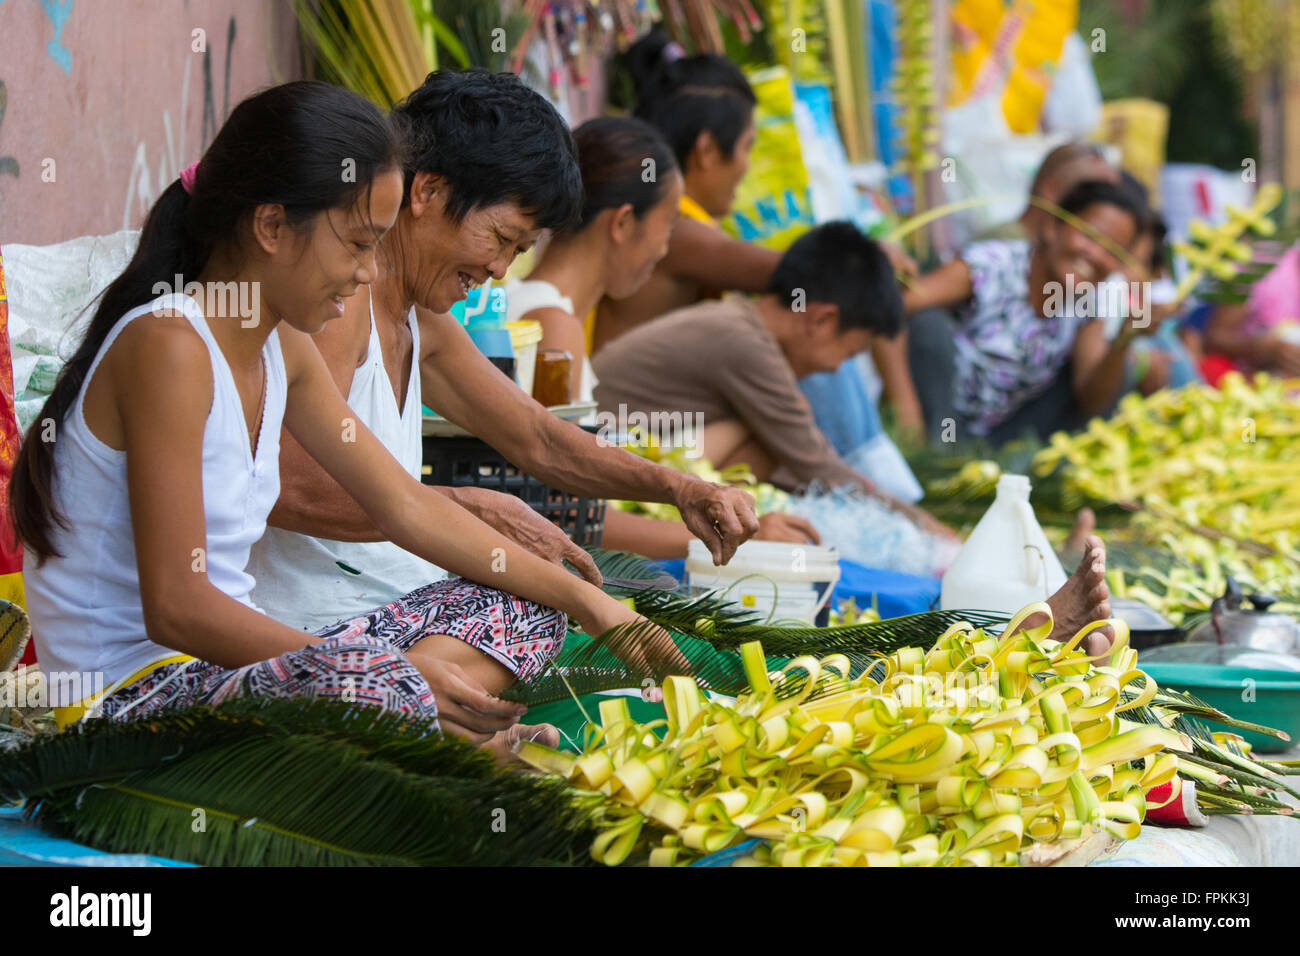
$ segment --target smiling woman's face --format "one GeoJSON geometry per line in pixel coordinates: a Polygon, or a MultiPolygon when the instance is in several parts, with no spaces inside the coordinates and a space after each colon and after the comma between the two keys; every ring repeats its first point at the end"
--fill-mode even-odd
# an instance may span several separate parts
{"type": "Polygon", "coordinates": [[[346,205],[320,212],[301,229],[286,230],[289,237],[282,252],[277,252],[270,260],[262,294],[268,298],[266,304],[289,325],[310,335],[320,330],[327,322],[344,314],[344,300],[381,276],[378,252],[381,240],[396,220],[402,197],[402,173],[397,168],[378,173],[372,184],[346,205]]]}
{"type": "Polygon", "coordinates": [[[513,202],[503,202],[471,210],[458,222],[453,222],[446,211],[446,187],[440,177],[419,173],[413,181],[411,203],[406,211],[411,217],[410,231],[415,248],[408,253],[407,262],[415,261],[415,275],[408,276],[405,283],[419,305],[436,312],[447,312],[455,302],[465,299],[469,290],[493,278],[502,279],[514,259],[533,245],[540,233],[532,217],[513,202]]]}

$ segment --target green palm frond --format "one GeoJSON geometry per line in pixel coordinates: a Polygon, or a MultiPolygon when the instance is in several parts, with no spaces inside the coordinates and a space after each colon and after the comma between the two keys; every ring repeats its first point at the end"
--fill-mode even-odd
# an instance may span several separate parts
{"type": "Polygon", "coordinates": [[[482,67],[495,72],[511,71],[511,55],[535,18],[515,4],[485,3],[480,0],[432,0],[433,12],[444,26],[437,33],[438,42],[464,66],[482,67]]]}
{"type": "Polygon", "coordinates": [[[627,597],[645,589],[666,590],[676,590],[678,583],[675,578],[658,568],[644,557],[628,552],[607,550],[599,548],[587,548],[603,578],[605,591],[620,597],[627,597]]]}
{"type": "Polygon", "coordinates": [[[566,864],[586,862],[594,830],[583,802],[555,779],[497,772],[489,755],[455,738],[428,734],[430,724],[339,701],[239,700],[213,708],[192,708],[132,721],[88,721],[70,733],[35,739],[16,751],[0,754],[0,794],[28,799],[29,813],[46,830],[113,852],[147,853],[211,865],[443,865],[566,864]]]}
{"type": "MultiPolygon", "coordinates": [[[[1210,721],[1267,735],[1279,735],[1276,730],[1232,718],[1190,694],[1161,687],[1150,705],[1124,712],[1125,718],[1139,723],[1156,724],[1166,723],[1174,730],[1186,735],[1192,743],[1193,753],[1179,753],[1179,760],[1225,776],[1237,788],[1233,790],[1210,786],[1200,779],[1196,783],[1198,795],[1208,797],[1202,807],[1236,806],[1236,812],[1277,813],[1289,815],[1292,808],[1272,797],[1250,792],[1246,788],[1262,789],[1272,793],[1282,791],[1299,800],[1300,793],[1280,778],[1295,771],[1257,758],[1254,764],[1247,762],[1236,747],[1224,748],[1213,741],[1213,733],[1205,721],[1210,721]],[[1171,722],[1161,720],[1157,711],[1176,714],[1171,722]],[[1265,776],[1258,772],[1260,767],[1279,776],[1265,776]]],[[[1133,695],[1125,694],[1126,699],[1133,699],[1133,695]]]]}
{"type": "Polygon", "coordinates": [[[314,53],[319,78],[342,85],[386,109],[418,87],[430,70],[437,68],[435,37],[459,67],[469,65],[465,51],[448,27],[416,0],[294,0],[293,7],[304,46],[314,53]]]}
{"type": "Polygon", "coordinates": [[[1112,532],[1128,528],[1132,519],[1131,511],[1115,503],[1086,499],[1067,479],[1066,469],[1062,466],[1045,475],[1038,475],[1033,468],[1033,458],[1046,444],[1035,437],[1027,436],[995,448],[982,438],[947,445],[912,448],[907,453],[907,462],[925,491],[922,506],[938,518],[957,527],[974,525],[993,502],[996,490],[996,478],[979,486],[972,486],[959,479],[958,474],[963,467],[974,461],[989,461],[996,464],[1000,474],[1031,475],[1033,484],[1031,503],[1042,525],[1068,528],[1073,525],[1079,510],[1086,505],[1093,509],[1098,529],[1112,532]]]}
{"type": "MultiPolygon", "coordinates": [[[[764,623],[763,615],[711,594],[688,596],[664,590],[646,589],[628,593],[644,621],[619,626],[593,639],[571,633],[565,647],[549,669],[534,680],[512,686],[501,696],[532,705],[600,691],[656,685],[671,674],[688,674],[712,692],[735,694],[747,687],[738,648],[751,641],[762,641],[770,669],[779,669],[797,656],[841,654],[848,658],[856,676],[882,656],[908,646],[930,647],[951,624],[964,620],[978,626],[991,626],[1006,622],[1006,616],[980,611],[935,611],[868,623],[825,628],[764,623]]],[[[607,567],[615,565],[612,559],[603,559],[607,567]]]]}
{"type": "MultiPolygon", "coordinates": [[[[1235,718],[1188,693],[1162,687],[1157,695],[1156,704],[1162,709],[1176,713],[1188,721],[1206,721],[1218,723],[1233,728],[1283,739],[1287,736],[1281,731],[1254,723],[1235,718]]],[[[1205,729],[1205,736],[1208,737],[1209,731],[1205,729]]]]}
{"type": "Polygon", "coordinates": [[[436,55],[436,48],[438,44],[450,55],[457,66],[462,69],[475,65],[483,65],[473,62],[457,34],[429,8],[429,0],[426,0],[424,7],[417,3],[412,4],[414,16],[421,29],[429,32],[434,43],[434,55],[428,57],[436,67],[439,59],[436,55]]]}

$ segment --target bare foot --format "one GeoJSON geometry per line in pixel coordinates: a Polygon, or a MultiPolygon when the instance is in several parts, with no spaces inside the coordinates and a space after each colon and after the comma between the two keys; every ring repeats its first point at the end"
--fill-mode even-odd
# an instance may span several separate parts
{"type": "Polygon", "coordinates": [[[499,732],[483,744],[482,748],[492,753],[499,767],[511,767],[520,763],[515,753],[516,748],[521,741],[531,741],[550,748],[558,748],[560,741],[560,732],[554,725],[548,724],[529,725],[517,724],[507,730],[499,732]]]}
{"type": "Polygon", "coordinates": [[[1075,523],[1065,540],[1063,546],[1063,561],[1067,566],[1078,563],[1084,555],[1087,539],[1094,534],[1096,523],[1095,513],[1089,508],[1085,507],[1077,514],[1075,523]]]}
{"type": "MultiPolygon", "coordinates": [[[[1101,539],[1095,535],[1089,535],[1083,541],[1083,558],[1067,581],[1047,602],[1052,611],[1054,624],[1050,639],[1065,642],[1086,625],[1110,617],[1109,589],[1105,577],[1105,547],[1101,539]]],[[[1106,626],[1093,632],[1084,639],[1082,650],[1094,658],[1107,653],[1114,637],[1112,629],[1106,626]]]]}

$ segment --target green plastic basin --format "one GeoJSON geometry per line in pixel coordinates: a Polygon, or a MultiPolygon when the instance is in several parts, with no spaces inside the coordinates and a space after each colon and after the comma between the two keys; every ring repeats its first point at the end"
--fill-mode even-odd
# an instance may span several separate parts
{"type": "Polygon", "coordinates": [[[1288,750],[1300,736],[1300,673],[1244,667],[1178,662],[1156,662],[1144,663],[1139,660],[1138,667],[1148,674],[1161,686],[1190,693],[1233,718],[1284,731],[1292,740],[1286,741],[1248,731],[1224,728],[1230,732],[1239,733],[1257,752],[1274,753],[1288,750]]]}

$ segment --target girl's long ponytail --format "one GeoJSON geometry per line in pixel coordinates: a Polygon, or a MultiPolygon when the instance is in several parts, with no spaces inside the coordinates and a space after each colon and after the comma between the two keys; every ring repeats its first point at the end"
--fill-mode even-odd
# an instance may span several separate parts
{"type": "Polygon", "coordinates": [[[25,435],[12,474],[9,489],[9,514],[18,539],[41,559],[59,554],[53,543],[54,526],[67,527],[55,504],[53,489],[55,443],[67,415],[76,400],[92,364],[108,335],[125,313],[155,297],[154,286],[162,278],[173,283],[177,274],[190,279],[197,275],[206,256],[199,243],[190,237],[186,219],[189,197],[177,179],[164,192],[147,215],[135,254],[123,272],[104,291],[82,342],[60,372],[51,393],[25,435]]]}

